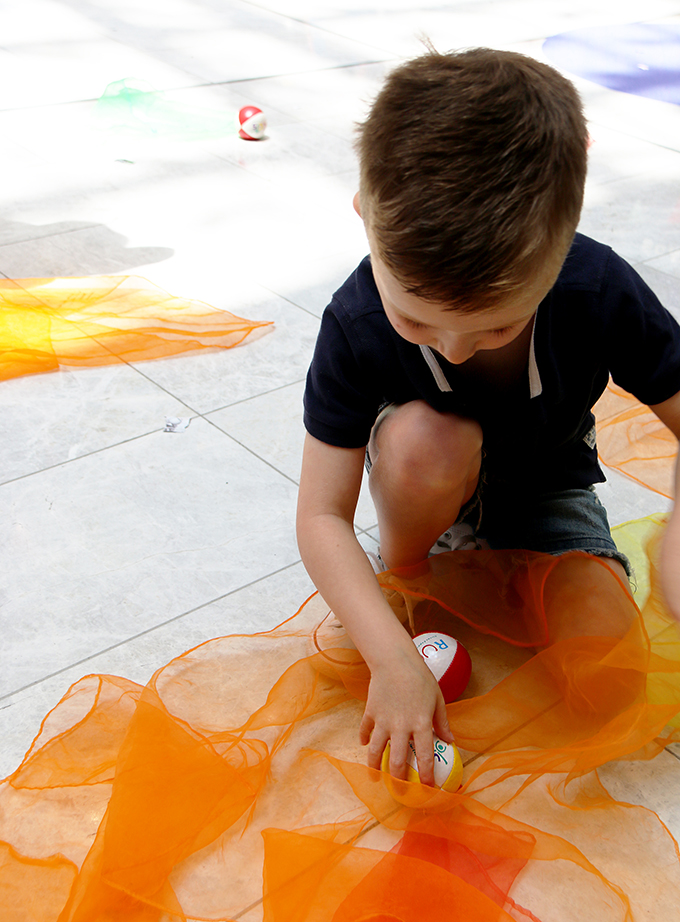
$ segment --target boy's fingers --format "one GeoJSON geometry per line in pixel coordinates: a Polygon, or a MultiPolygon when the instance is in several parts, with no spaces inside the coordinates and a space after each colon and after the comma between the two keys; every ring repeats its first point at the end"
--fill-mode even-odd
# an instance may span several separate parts
{"type": "Polygon", "coordinates": [[[437,703],[433,717],[433,725],[435,733],[444,741],[450,743],[454,743],[454,737],[451,731],[445,704],[442,697],[437,703]]]}
{"type": "Polygon", "coordinates": [[[363,745],[367,745],[370,741],[375,722],[373,718],[365,712],[362,719],[359,730],[360,742],[363,745]]]}
{"type": "Polygon", "coordinates": [[[431,731],[414,735],[414,742],[418,767],[418,773],[422,783],[432,786],[434,785],[434,752],[433,735],[431,731]]]}
{"type": "Polygon", "coordinates": [[[378,770],[381,768],[381,763],[383,752],[387,743],[388,737],[383,733],[378,733],[376,730],[371,736],[368,752],[368,763],[369,767],[378,770]]]}
{"type": "Polygon", "coordinates": [[[408,745],[409,739],[404,737],[392,737],[390,740],[390,751],[389,768],[390,774],[397,778],[404,780],[406,779],[407,767],[408,745]]]}

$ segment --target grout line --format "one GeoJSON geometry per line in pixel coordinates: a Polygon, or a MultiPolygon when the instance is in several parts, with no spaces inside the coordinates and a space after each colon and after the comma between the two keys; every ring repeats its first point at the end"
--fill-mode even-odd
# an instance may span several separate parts
{"type": "Polygon", "coordinates": [[[219,432],[223,434],[244,449],[264,463],[273,470],[297,487],[299,486],[299,482],[287,474],[280,470],[273,464],[246,445],[234,436],[222,429],[212,420],[202,417],[205,421],[219,432]]]}
{"type": "MultiPolygon", "coordinates": [[[[283,19],[300,24],[308,28],[320,31],[332,36],[337,39],[363,46],[370,49],[375,52],[377,50],[381,51],[385,50],[376,46],[351,37],[314,22],[272,9],[264,4],[254,2],[254,0],[243,0],[244,4],[263,11],[273,16],[277,16],[283,19]]],[[[342,66],[355,66],[353,65],[339,65],[342,66]]],[[[372,63],[383,63],[381,62],[369,62],[372,63]]]]}
{"type": "MultiPolygon", "coordinates": [[[[625,137],[648,144],[654,147],[680,155],[680,150],[676,147],[672,147],[666,144],[662,144],[657,141],[641,135],[641,134],[628,131],[624,131],[620,128],[614,127],[609,123],[605,123],[596,119],[588,119],[588,123],[619,134],[625,137]]],[[[588,107],[587,101],[585,105],[587,111],[588,107]]],[[[644,175],[638,173],[634,175],[644,175]]]]}
{"type": "MultiPolygon", "coordinates": [[[[309,309],[302,306],[269,286],[260,283],[260,285],[263,289],[280,298],[295,307],[305,312],[319,322],[321,321],[321,316],[315,313],[309,309]]],[[[333,295],[329,295],[329,301],[331,296],[333,295]]]]}
{"type": "Polygon", "coordinates": [[[0,695],[1,702],[31,688],[38,686],[48,680],[56,677],[113,650],[120,648],[131,642],[141,638],[199,611],[217,602],[227,598],[242,590],[254,586],[275,575],[285,572],[301,563],[300,559],[240,586],[156,625],[129,637],[121,641],[74,662],[10,692],[0,695]]]}
{"type": "MultiPolygon", "coordinates": [[[[227,436],[278,473],[293,483],[297,486],[298,482],[285,473],[220,427],[208,417],[209,415],[267,395],[301,383],[305,380],[300,379],[280,385],[267,391],[237,400],[233,403],[202,413],[178,397],[162,385],[155,381],[138,368],[122,359],[121,364],[138,373],[151,384],[169,396],[173,400],[178,401],[191,413],[191,419],[202,419],[222,434],[227,436]]],[[[74,463],[120,446],[134,442],[138,440],[163,431],[163,428],[155,428],[121,440],[77,456],[0,482],[0,487],[52,470],[74,463]]]]}
{"type": "Polygon", "coordinates": [[[303,378],[283,384],[264,392],[246,397],[205,412],[202,416],[205,417],[229,408],[233,406],[237,406],[259,398],[285,389],[285,388],[304,383],[306,379],[303,378]]]}
{"type": "MultiPolygon", "coordinates": [[[[232,78],[224,80],[211,80],[196,82],[187,85],[164,87],[153,91],[157,93],[169,93],[223,86],[227,86],[276,79],[285,79],[290,77],[310,75],[373,65],[394,63],[400,60],[400,56],[387,57],[363,60],[302,71],[298,70],[247,77],[232,78]]],[[[101,98],[100,96],[57,101],[49,103],[0,108],[0,116],[4,113],[29,112],[36,110],[95,103],[101,98]]],[[[328,33],[341,40],[358,44],[363,43],[300,20],[293,20],[328,33]]],[[[116,39],[110,38],[115,43],[134,48],[134,45],[127,46],[116,39]]],[[[366,45],[374,52],[378,50],[374,46],[366,45]]],[[[198,77],[187,72],[188,77],[198,77]]]]}
{"type": "MultiPolygon", "coordinates": [[[[311,70],[293,71],[282,73],[229,79],[221,81],[214,81],[199,85],[202,88],[218,86],[226,86],[276,79],[285,79],[291,77],[311,75],[358,67],[371,66],[379,64],[397,63],[401,58],[396,56],[370,60],[358,61],[318,68],[311,70]]],[[[345,40],[354,41],[343,36],[339,36],[335,33],[329,33],[345,40]]]]}
{"type": "Polygon", "coordinates": [[[57,469],[93,456],[123,445],[131,443],[154,434],[163,431],[161,428],[148,431],[94,450],[85,453],[77,457],[58,462],[43,468],[23,474],[0,483],[0,487],[26,479],[48,471],[57,469]]]}
{"type": "MultiPolygon", "coordinates": [[[[198,418],[202,419],[209,425],[242,447],[252,455],[257,458],[297,487],[300,484],[296,480],[277,468],[276,466],[263,457],[258,454],[245,444],[225,430],[207,416],[219,410],[212,410],[205,414],[201,413],[182,401],[183,405],[187,407],[190,411],[196,414],[193,418],[198,418]]],[[[297,381],[284,384],[265,392],[242,399],[219,409],[227,409],[231,406],[246,402],[295,384],[299,384],[301,379],[297,381]]],[[[175,399],[179,399],[160,385],[156,385],[175,399]]],[[[153,384],[157,383],[142,372],[139,372],[153,384]]]]}
{"type": "MultiPolygon", "coordinates": [[[[69,234],[92,229],[104,226],[99,222],[85,223],[79,227],[71,228],[67,228],[49,233],[17,239],[4,243],[0,243],[0,249],[7,247],[12,247],[16,245],[36,241],[45,240],[69,234]]],[[[0,270],[0,275],[4,276],[6,279],[14,281],[16,277],[8,276],[0,270]]],[[[41,225],[34,225],[38,227],[41,225]]]]}
{"type": "Polygon", "coordinates": [[[659,254],[636,262],[636,265],[644,265],[654,269],[658,272],[667,276],[667,277],[676,281],[680,281],[680,276],[668,272],[657,268],[653,266],[647,266],[654,260],[666,257],[680,252],[680,248],[675,247],[661,254],[659,254]]]}

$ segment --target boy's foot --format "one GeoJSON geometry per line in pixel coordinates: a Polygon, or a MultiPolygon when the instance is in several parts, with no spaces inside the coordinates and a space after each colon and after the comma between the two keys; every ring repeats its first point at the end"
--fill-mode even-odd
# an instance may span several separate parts
{"type": "Polygon", "coordinates": [[[439,537],[429,552],[429,556],[431,556],[456,550],[471,550],[488,549],[488,543],[482,539],[477,538],[471,526],[465,523],[460,523],[452,526],[439,537]]]}

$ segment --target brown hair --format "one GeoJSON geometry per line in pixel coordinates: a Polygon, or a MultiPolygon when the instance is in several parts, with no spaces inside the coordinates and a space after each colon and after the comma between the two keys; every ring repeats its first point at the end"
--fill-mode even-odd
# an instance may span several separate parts
{"type": "Polygon", "coordinates": [[[433,302],[453,304],[462,311],[490,308],[535,275],[544,260],[565,254],[579,220],[586,172],[587,132],[580,99],[572,83],[551,67],[521,54],[482,48],[444,54],[432,51],[393,70],[376,99],[366,120],[359,126],[360,192],[362,214],[376,252],[407,291],[433,302]]]}

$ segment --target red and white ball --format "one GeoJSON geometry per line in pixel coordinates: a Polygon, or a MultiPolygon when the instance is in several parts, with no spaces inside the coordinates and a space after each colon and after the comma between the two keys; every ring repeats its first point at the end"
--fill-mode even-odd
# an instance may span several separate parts
{"type": "Polygon", "coordinates": [[[465,647],[451,636],[438,632],[428,632],[414,636],[413,641],[424,660],[440,686],[444,699],[447,704],[456,700],[464,691],[470,679],[472,666],[470,657],[465,647]]]}
{"type": "Polygon", "coordinates": [[[241,108],[239,112],[239,119],[240,129],[238,133],[241,138],[248,140],[259,140],[264,136],[267,124],[266,119],[261,109],[255,106],[249,105],[241,108]]]}

